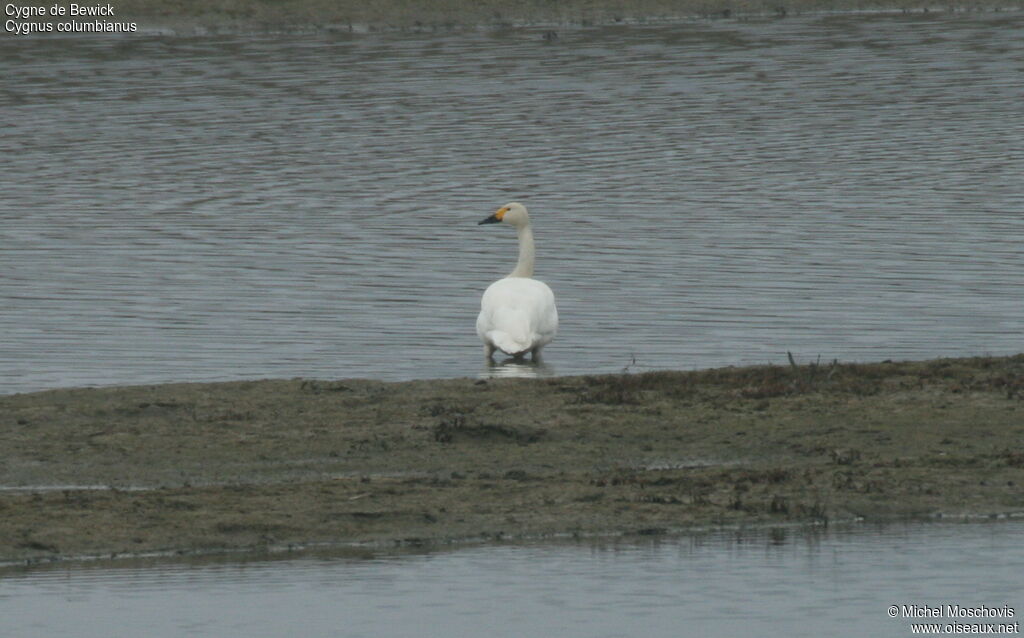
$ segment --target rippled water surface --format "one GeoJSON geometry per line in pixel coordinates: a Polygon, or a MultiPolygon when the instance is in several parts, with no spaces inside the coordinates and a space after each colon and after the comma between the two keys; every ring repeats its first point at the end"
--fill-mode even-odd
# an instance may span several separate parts
{"type": "Polygon", "coordinates": [[[1020,575],[1024,569],[1021,522],[898,527],[821,532],[809,536],[794,530],[765,533],[724,533],[657,541],[489,546],[439,553],[398,556],[368,553],[360,558],[325,555],[264,561],[99,563],[85,566],[0,570],[0,622],[5,638],[72,636],[79,638],[177,638],[183,636],[256,638],[274,636],[342,637],[563,636],[567,638],[716,636],[723,638],[757,636],[910,636],[912,622],[979,622],[978,618],[903,618],[901,606],[1014,608],[1014,618],[983,618],[984,622],[1019,622],[1024,609],[1020,575]],[[887,613],[891,604],[901,607],[895,619],[887,613]]]}
{"type": "Polygon", "coordinates": [[[857,15],[565,30],[552,42],[533,29],[435,35],[331,35],[0,39],[2,194],[0,208],[0,393],[74,385],[303,376],[399,379],[475,375],[484,368],[473,325],[482,289],[515,265],[514,232],[475,223],[512,198],[531,207],[538,243],[538,275],[555,289],[562,321],[560,335],[546,352],[550,373],[705,367],[799,359],[872,360],[1019,352],[1024,328],[1024,108],[1024,16],[1011,14],[857,15]]]}

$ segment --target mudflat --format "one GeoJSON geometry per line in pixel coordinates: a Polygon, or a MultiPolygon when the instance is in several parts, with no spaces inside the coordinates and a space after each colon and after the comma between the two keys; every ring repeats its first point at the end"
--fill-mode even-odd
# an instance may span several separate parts
{"type": "Polygon", "coordinates": [[[0,561],[29,561],[156,552],[201,552],[333,544],[440,544],[464,540],[600,534],[656,534],[719,526],[822,524],[835,521],[1019,515],[1024,511],[1024,355],[996,358],[947,359],[923,362],[778,366],[539,379],[462,379],[401,382],[286,380],[57,390],[0,397],[0,561]]]}

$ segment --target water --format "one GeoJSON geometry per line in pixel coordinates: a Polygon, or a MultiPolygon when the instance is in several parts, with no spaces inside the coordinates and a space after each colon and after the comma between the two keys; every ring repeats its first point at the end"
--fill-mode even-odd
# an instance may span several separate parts
{"type": "Polygon", "coordinates": [[[0,38],[2,195],[0,205],[0,393],[65,386],[305,376],[397,379],[472,376],[484,372],[474,322],[482,289],[515,265],[514,235],[509,228],[475,225],[505,201],[522,200],[533,212],[538,243],[538,275],[556,291],[562,321],[560,335],[547,351],[548,375],[785,362],[786,350],[802,361],[907,359],[1019,352],[1024,324],[1021,243],[1024,238],[1024,123],[1020,85],[1024,56],[1024,15],[1006,14],[855,15],[564,30],[550,43],[530,29],[435,35],[0,38]]]}
{"type": "MultiPolygon", "coordinates": [[[[548,636],[584,637],[645,636],[908,636],[914,619],[888,616],[889,605],[1014,607],[1014,619],[984,618],[985,622],[1019,622],[1024,606],[1020,577],[1024,556],[1019,543],[1024,524],[1016,523],[885,527],[804,534],[793,530],[768,533],[721,533],[646,542],[618,541],[492,546],[401,556],[366,551],[361,558],[324,554],[274,560],[108,563],[0,572],[0,626],[5,637],[72,636],[83,638],[214,636],[220,638],[294,635],[346,637],[548,636]]],[[[977,622],[971,617],[938,621],[977,622]]]]}

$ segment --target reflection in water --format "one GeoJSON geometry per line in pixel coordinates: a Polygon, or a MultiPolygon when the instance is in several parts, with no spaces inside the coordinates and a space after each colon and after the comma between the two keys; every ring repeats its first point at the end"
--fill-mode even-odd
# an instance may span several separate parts
{"type": "Polygon", "coordinates": [[[539,358],[535,360],[508,358],[501,362],[489,361],[485,362],[485,367],[478,376],[482,378],[537,378],[555,376],[555,369],[544,360],[539,358]]]}
{"type": "Polygon", "coordinates": [[[484,546],[397,556],[363,550],[364,556],[325,553],[272,560],[92,564],[0,572],[0,623],[5,638],[72,636],[76,638],[167,638],[190,635],[224,638],[295,635],[297,626],[306,638],[388,636],[425,638],[480,635],[483,626],[488,636],[558,636],[568,638],[714,636],[720,638],[759,636],[909,636],[911,619],[886,615],[888,606],[905,604],[1013,607],[1020,615],[1020,539],[1024,526],[1016,522],[817,530],[807,534],[783,528],[770,532],[727,532],[643,541],[612,539],[590,542],[484,546]]]}
{"type": "Polygon", "coordinates": [[[784,363],[787,350],[801,360],[884,360],[1017,352],[1024,324],[1020,247],[1024,237],[1019,64],[1024,55],[1024,15],[1003,14],[847,15],[566,30],[546,45],[539,30],[422,34],[89,38],[0,38],[3,182],[0,204],[0,393],[70,385],[286,377],[403,379],[476,375],[480,348],[473,326],[482,292],[516,255],[508,236],[478,232],[477,221],[511,198],[529,205],[539,248],[537,277],[557,292],[561,323],[559,337],[544,352],[563,375],[619,371],[635,357],[637,370],[784,363]]]}

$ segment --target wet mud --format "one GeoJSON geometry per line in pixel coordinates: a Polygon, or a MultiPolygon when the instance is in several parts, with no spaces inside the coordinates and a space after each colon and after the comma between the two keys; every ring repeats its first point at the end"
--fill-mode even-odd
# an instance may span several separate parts
{"type": "Polygon", "coordinates": [[[58,390],[0,397],[0,561],[39,561],[73,557],[270,549],[326,544],[430,545],[475,540],[602,534],[657,534],[720,526],[827,524],[840,521],[1019,515],[1024,507],[1024,354],[1011,357],[852,365],[777,366],[542,379],[463,379],[402,382],[289,380],[58,390]]]}

